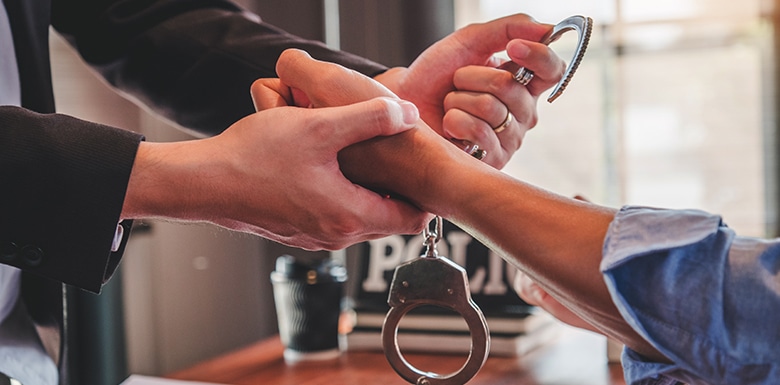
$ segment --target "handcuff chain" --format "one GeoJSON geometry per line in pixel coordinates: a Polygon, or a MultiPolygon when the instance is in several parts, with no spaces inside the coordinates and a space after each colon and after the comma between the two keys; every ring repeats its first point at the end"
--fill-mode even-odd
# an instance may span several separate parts
{"type": "Polygon", "coordinates": [[[422,234],[424,239],[423,244],[426,248],[425,257],[437,257],[438,253],[436,247],[438,243],[442,238],[443,230],[443,221],[440,216],[436,216],[423,230],[422,234]],[[435,228],[432,232],[431,225],[435,220],[435,228]]]}

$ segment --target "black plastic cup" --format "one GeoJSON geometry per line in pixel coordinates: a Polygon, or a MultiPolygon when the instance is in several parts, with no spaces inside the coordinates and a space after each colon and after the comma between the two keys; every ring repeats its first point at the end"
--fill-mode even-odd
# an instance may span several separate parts
{"type": "Polygon", "coordinates": [[[285,347],[284,358],[289,362],[333,359],[340,355],[338,327],[345,282],[347,278],[346,268],[328,259],[319,261],[302,262],[289,255],[284,255],[277,258],[275,271],[271,273],[280,337],[285,347]]]}

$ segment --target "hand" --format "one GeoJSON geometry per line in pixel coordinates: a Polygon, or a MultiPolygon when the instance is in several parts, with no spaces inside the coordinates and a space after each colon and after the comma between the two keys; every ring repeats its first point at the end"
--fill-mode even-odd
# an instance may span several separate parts
{"type": "Polygon", "coordinates": [[[521,271],[517,270],[513,283],[513,287],[518,296],[528,304],[540,307],[558,319],[566,324],[601,334],[599,330],[567,308],[546,292],[542,287],[521,271]]]}
{"type": "Polygon", "coordinates": [[[380,135],[392,135],[409,129],[420,119],[416,108],[410,103],[388,98],[378,98],[349,106],[316,110],[290,107],[278,108],[253,114],[237,122],[220,135],[206,139],[174,143],[142,143],[133,168],[123,210],[123,218],[156,217],[209,222],[240,231],[254,233],[285,244],[311,250],[322,249],[339,249],[364,240],[400,233],[420,233],[428,216],[405,202],[386,198],[352,183],[340,173],[337,154],[344,147],[380,135]]]}
{"type": "MultiPolygon", "coordinates": [[[[419,121],[415,127],[391,136],[379,137],[351,145],[338,153],[342,172],[353,181],[383,191],[391,191],[408,199],[423,210],[439,215],[453,222],[502,255],[509,262],[537,280],[544,280],[544,293],[551,292],[564,304],[576,312],[572,322],[580,318],[650,359],[659,360],[665,359],[626,323],[615,306],[598,269],[605,234],[615,214],[614,210],[569,199],[521,182],[475,159],[457,148],[419,121]]],[[[376,82],[338,65],[314,60],[302,51],[290,50],[282,54],[277,64],[278,80],[259,81],[253,87],[255,102],[320,106],[326,102],[346,103],[391,92],[376,82]]],[[[552,303],[548,301],[535,301],[542,305],[552,303]]]]}
{"type": "Polygon", "coordinates": [[[318,108],[323,107],[344,106],[377,97],[388,97],[398,100],[399,98],[391,91],[378,82],[355,71],[339,65],[313,59],[307,52],[296,49],[287,49],[278,57],[276,69],[279,78],[266,78],[255,81],[251,88],[251,94],[256,110],[260,111],[277,107],[289,106],[310,107],[318,108]]]}
{"type": "MultiPolygon", "coordinates": [[[[427,200],[420,200],[421,195],[412,196],[404,193],[409,189],[420,184],[412,181],[426,178],[420,176],[430,172],[441,173],[451,169],[442,165],[456,158],[459,164],[471,163],[480,167],[490,168],[452,145],[434,132],[420,119],[414,128],[394,136],[383,138],[383,144],[374,147],[375,141],[367,141],[350,146],[339,153],[340,168],[352,181],[379,191],[390,191],[410,199],[418,207],[428,211],[427,200]],[[406,147],[414,148],[414,155],[402,150],[406,147]],[[414,169],[415,173],[409,174],[409,169],[414,169]],[[417,151],[424,148],[428,151],[417,151]]],[[[278,79],[259,79],[252,85],[252,97],[258,110],[289,105],[318,107],[338,106],[383,96],[397,98],[392,92],[376,81],[361,74],[336,64],[315,60],[304,51],[289,49],[281,54],[277,63],[278,79]]],[[[453,176],[452,181],[458,180],[453,176]]]]}
{"type": "Polygon", "coordinates": [[[440,134],[463,148],[464,142],[475,143],[488,152],[484,162],[501,169],[521,145],[526,132],[535,126],[538,120],[536,105],[540,93],[558,83],[564,73],[566,64],[546,46],[538,42],[553,26],[537,23],[528,15],[519,14],[465,27],[429,47],[407,68],[394,68],[375,78],[398,96],[417,105],[424,121],[440,134]],[[510,72],[495,68],[500,64],[493,54],[505,50],[512,61],[533,71],[536,75],[527,87],[515,81],[510,72]],[[497,135],[493,130],[504,122],[509,112],[515,117],[506,129],[497,135]]]}

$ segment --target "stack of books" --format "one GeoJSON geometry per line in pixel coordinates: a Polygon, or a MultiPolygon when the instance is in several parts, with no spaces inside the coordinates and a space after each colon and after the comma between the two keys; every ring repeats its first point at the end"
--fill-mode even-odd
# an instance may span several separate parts
{"type": "MultiPolygon", "coordinates": [[[[449,258],[466,269],[472,298],[485,315],[491,340],[490,355],[499,356],[520,356],[548,342],[556,336],[559,329],[558,324],[550,315],[522,301],[513,290],[511,283],[516,269],[508,264],[497,254],[451,223],[445,222],[443,237],[437,246],[439,254],[449,258]]],[[[351,331],[345,335],[343,341],[347,350],[382,350],[381,331],[385,316],[389,308],[387,302],[389,287],[395,267],[413,258],[419,258],[424,252],[422,236],[413,237],[397,235],[364,243],[358,253],[358,276],[349,278],[354,287],[353,303],[351,311],[351,331]]],[[[449,309],[426,305],[413,309],[402,318],[398,326],[398,344],[402,352],[445,353],[468,353],[471,345],[471,337],[466,322],[460,314],[449,309]]]]}
{"type": "MultiPolygon", "coordinates": [[[[398,345],[402,352],[439,353],[466,353],[470,351],[471,338],[467,325],[459,314],[431,314],[411,312],[405,316],[399,324],[397,333],[398,345]]],[[[555,338],[559,330],[555,321],[546,313],[540,311],[519,315],[486,316],[490,338],[490,356],[521,356],[555,338]]],[[[346,346],[348,350],[382,350],[381,331],[385,313],[357,311],[354,314],[354,325],[351,332],[346,335],[346,346]]]]}

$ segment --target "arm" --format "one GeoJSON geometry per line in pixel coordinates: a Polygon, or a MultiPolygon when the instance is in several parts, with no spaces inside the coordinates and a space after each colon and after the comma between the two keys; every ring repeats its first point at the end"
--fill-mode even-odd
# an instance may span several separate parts
{"type": "Polygon", "coordinates": [[[661,361],[666,360],[627,324],[612,301],[599,268],[605,235],[616,211],[566,198],[515,180],[441,144],[438,138],[419,129],[411,133],[371,142],[370,146],[352,147],[342,155],[347,159],[362,159],[362,166],[357,162],[343,162],[345,174],[354,180],[379,189],[388,189],[408,198],[418,207],[448,219],[503,256],[507,261],[533,278],[551,295],[600,331],[621,341],[642,355],[661,361]],[[403,156],[399,156],[398,148],[403,148],[403,156]],[[378,174],[377,169],[388,170],[378,174]]]}
{"type": "Polygon", "coordinates": [[[280,30],[226,0],[161,0],[157,1],[133,0],[94,1],[82,0],[53,0],[52,24],[79,52],[83,59],[103,76],[110,84],[182,126],[209,135],[215,135],[254,111],[248,91],[253,81],[262,77],[274,77],[276,60],[284,49],[295,47],[306,50],[319,59],[338,63],[370,76],[385,71],[385,67],[354,55],[329,49],[323,43],[300,38],[280,30]]]}
{"type": "MultiPolygon", "coordinates": [[[[372,140],[348,147],[339,154],[342,170],[353,181],[380,191],[389,191],[404,197],[425,211],[440,215],[455,223],[504,256],[511,263],[528,274],[565,305],[603,332],[627,344],[645,356],[660,360],[666,360],[626,323],[613,303],[599,269],[602,247],[607,230],[615,214],[614,210],[550,193],[514,179],[469,156],[436,134],[421,121],[416,128],[395,136],[372,140]]],[[[288,51],[279,58],[280,81],[292,89],[300,90],[316,106],[345,104],[380,95],[394,95],[373,81],[345,68],[312,60],[304,52],[288,51]],[[318,81],[312,81],[315,73],[318,81]]],[[[255,86],[255,99],[267,97],[263,94],[267,87],[255,86]]]]}
{"type": "MultiPolygon", "coordinates": [[[[0,202],[0,244],[3,262],[37,274],[95,291],[112,275],[121,255],[121,248],[115,252],[111,250],[129,175],[141,137],[135,133],[60,115],[40,115],[18,107],[0,107],[0,179],[3,185],[0,202]]],[[[130,222],[126,222],[124,232],[128,235],[130,222]]]]}
{"type": "Polygon", "coordinates": [[[501,169],[520,147],[525,134],[537,124],[536,104],[541,93],[555,84],[563,74],[566,64],[545,45],[539,42],[544,34],[551,30],[552,25],[537,22],[526,14],[516,14],[487,22],[465,26],[429,47],[407,68],[394,68],[375,77],[401,99],[412,101],[419,107],[424,121],[436,132],[462,147],[467,143],[477,144],[488,152],[484,162],[501,169]],[[495,68],[501,64],[495,54],[505,50],[512,61],[535,72],[536,76],[526,87],[513,80],[511,72],[495,68]],[[506,130],[498,134],[492,131],[505,120],[508,111],[516,117],[506,130]]]}
{"type": "MultiPolygon", "coordinates": [[[[223,183],[287,193],[288,205],[282,205],[277,194],[246,202],[247,211],[239,214],[229,201],[259,194],[235,188],[244,195],[236,197],[235,191],[222,191],[213,187],[227,187],[211,180],[212,186],[205,185],[198,170],[171,170],[189,160],[189,167],[204,166],[217,159],[203,159],[218,150],[214,144],[230,143],[223,138],[240,138],[271,142],[257,137],[248,138],[249,129],[237,130],[219,140],[165,145],[140,143],[140,135],[59,115],[41,115],[7,107],[0,112],[3,142],[1,181],[12,187],[3,194],[1,241],[3,262],[61,281],[95,291],[111,276],[120,259],[131,221],[124,221],[124,242],[117,252],[110,250],[119,219],[147,217],[207,221],[307,248],[331,248],[392,232],[415,232],[423,223],[423,214],[398,202],[379,200],[377,195],[351,185],[339,174],[321,182],[333,191],[307,191],[310,204],[315,198],[336,214],[304,205],[299,201],[307,198],[284,188],[300,180],[287,166],[297,161],[259,163],[256,154],[242,153],[256,164],[264,179],[245,183],[240,177],[249,175],[246,169],[230,170],[235,174],[216,176],[223,183]],[[44,262],[30,266],[21,254],[41,249],[44,262]],[[327,199],[350,194],[374,204],[355,205],[346,200],[327,199]],[[279,211],[263,210],[270,216],[260,221],[260,204],[274,205],[279,211]],[[302,206],[305,212],[283,212],[302,206]],[[188,151],[205,150],[198,158],[188,151]]],[[[261,22],[226,1],[119,1],[53,0],[52,23],[79,50],[85,60],[119,88],[180,124],[208,134],[219,134],[237,120],[253,112],[248,92],[250,83],[262,75],[271,76],[279,51],[292,46],[302,46],[328,60],[333,60],[373,75],[386,68],[356,56],[327,49],[322,43],[303,40],[261,22]]],[[[310,118],[297,120],[301,131],[330,123],[310,118]]],[[[271,117],[269,125],[279,128],[288,126],[290,119],[271,117]]],[[[332,176],[323,164],[311,165],[321,171],[311,178],[332,176]]],[[[389,119],[385,128],[398,129],[404,125],[397,119],[389,119]]],[[[270,160],[280,160],[273,148],[264,148],[270,160]]],[[[229,145],[243,148],[246,144],[237,139],[229,145]]],[[[300,150],[295,147],[283,155],[293,156],[300,150]]],[[[222,153],[232,153],[234,148],[221,148],[222,153]]],[[[326,154],[313,148],[307,154],[326,154]]],[[[332,139],[326,143],[338,147],[339,142],[332,139]]],[[[222,164],[225,171],[235,165],[222,164]]],[[[283,142],[293,147],[294,139],[283,142]]]]}
{"type": "Polygon", "coordinates": [[[122,250],[111,251],[117,224],[121,219],[147,218],[207,222],[238,231],[257,234],[282,243],[308,249],[338,249],[357,242],[396,233],[417,233],[424,226],[426,214],[406,203],[386,198],[351,183],[340,172],[336,155],[342,148],[378,135],[391,135],[410,128],[420,115],[411,103],[387,99],[379,99],[349,106],[324,110],[280,109],[249,115],[215,137],[175,143],[141,143],[137,134],[60,115],[39,115],[17,107],[0,107],[0,178],[5,186],[0,204],[0,262],[96,292],[115,270],[122,250]],[[289,141],[290,135],[300,141],[289,141]]]}
{"type": "Polygon", "coordinates": [[[318,110],[286,107],[253,114],[239,121],[219,135],[205,139],[175,143],[144,143],[139,149],[130,179],[122,213],[124,218],[158,217],[188,221],[205,221],[239,231],[253,233],[289,245],[311,250],[343,248],[351,244],[396,233],[416,233],[424,226],[426,215],[405,202],[389,199],[352,183],[338,170],[337,153],[345,147],[378,135],[391,135],[410,128],[420,116],[411,103],[381,98],[350,106],[318,110]]]}

